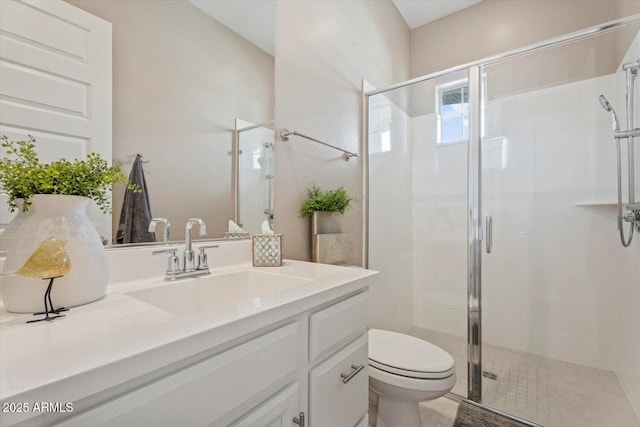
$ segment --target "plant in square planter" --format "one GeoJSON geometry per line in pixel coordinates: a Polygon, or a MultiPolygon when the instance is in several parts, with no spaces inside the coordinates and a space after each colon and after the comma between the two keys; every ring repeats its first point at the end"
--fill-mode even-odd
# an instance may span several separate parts
{"type": "Polygon", "coordinates": [[[14,275],[44,240],[54,238],[67,242],[65,247],[71,266],[69,272],[57,280],[52,293],[53,300],[60,306],[71,307],[95,301],[105,295],[108,279],[107,258],[101,239],[86,213],[87,204],[93,200],[104,213],[111,213],[110,193],[115,183],[121,182],[136,192],[140,189],[129,183],[119,166],[112,166],[97,153],[90,153],[85,160],[69,161],[63,158],[47,164],[40,163],[36,150],[35,140],[30,134],[27,141],[10,141],[3,134],[1,146],[3,153],[0,163],[0,180],[1,192],[7,194],[10,211],[20,210],[2,234],[2,243],[0,247],[6,254],[0,286],[0,294],[6,309],[12,312],[28,313],[42,311],[42,295],[46,292],[47,282],[34,278],[14,275]]]}
{"type": "Polygon", "coordinates": [[[348,195],[343,186],[333,190],[324,191],[314,185],[308,191],[308,197],[301,208],[299,213],[303,217],[312,216],[312,234],[330,234],[341,233],[342,229],[342,217],[347,210],[351,207],[351,202],[355,200],[348,195]]]}

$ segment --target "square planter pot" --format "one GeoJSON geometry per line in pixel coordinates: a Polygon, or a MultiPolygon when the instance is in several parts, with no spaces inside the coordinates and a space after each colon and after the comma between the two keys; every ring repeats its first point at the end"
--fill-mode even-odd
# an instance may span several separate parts
{"type": "Polygon", "coordinates": [[[336,213],[330,212],[314,212],[312,216],[312,235],[319,234],[334,234],[342,232],[342,215],[336,213]]]}

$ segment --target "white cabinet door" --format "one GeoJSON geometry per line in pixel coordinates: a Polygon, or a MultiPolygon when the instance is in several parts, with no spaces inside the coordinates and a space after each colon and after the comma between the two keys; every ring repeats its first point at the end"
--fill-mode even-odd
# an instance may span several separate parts
{"type": "Polygon", "coordinates": [[[239,422],[232,424],[232,427],[290,427],[293,423],[293,418],[298,416],[298,384],[297,383],[288,387],[242,419],[239,422]]]}
{"type": "Polygon", "coordinates": [[[357,425],[368,410],[368,335],[364,334],[346,347],[312,370],[310,374],[310,405],[309,412],[310,420],[309,427],[353,427],[357,425]]]}
{"type": "Polygon", "coordinates": [[[277,390],[295,378],[297,370],[299,324],[296,322],[280,328],[177,372],[72,417],[56,425],[60,427],[74,427],[97,426],[106,427],[139,426],[169,427],[184,426],[205,426],[218,427],[229,426],[230,422],[250,411],[260,402],[265,400],[277,390]]]}
{"type": "MultiPolygon", "coordinates": [[[[112,158],[112,33],[111,24],[60,0],[0,0],[0,133],[7,135],[10,140],[23,140],[29,133],[37,139],[37,151],[42,162],[49,162],[62,157],[84,159],[89,152],[97,152],[110,163],[112,158]]],[[[92,203],[90,217],[101,235],[111,238],[111,216],[102,214],[92,203]]],[[[6,207],[6,196],[0,199],[0,224],[7,224],[13,217],[6,207]]]]}
{"type": "Polygon", "coordinates": [[[327,356],[359,335],[367,332],[368,296],[368,292],[364,292],[335,304],[310,315],[310,361],[313,362],[327,356]]]}

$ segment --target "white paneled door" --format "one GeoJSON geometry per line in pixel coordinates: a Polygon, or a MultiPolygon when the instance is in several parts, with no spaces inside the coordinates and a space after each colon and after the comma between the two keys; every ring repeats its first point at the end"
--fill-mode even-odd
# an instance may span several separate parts
{"type": "MultiPolygon", "coordinates": [[[[41,161],[48,162],[64,157],[70,160],[85,158],[88,153],[97,152],[110,163],[112,156],[112,25],[61,0],[0,0],[0,133],[8,136],[10,140],[25,139],[28,133],[37,139],[37,148],[41,161]]],[[[111,216],[102,214],[92,203],[89,214],[100,234],[111,240],[111,216]]],[[[3,194],[0,203],[0,226],[9,222],[13,216],[7,209],[6,198],[3,194]]]]}

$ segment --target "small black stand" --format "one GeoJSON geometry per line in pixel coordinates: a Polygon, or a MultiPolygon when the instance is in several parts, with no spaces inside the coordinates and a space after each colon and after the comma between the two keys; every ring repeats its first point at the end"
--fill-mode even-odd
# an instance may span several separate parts
{"type": "Polygon", "coordinates": [[[54,279],[63,276],[57,276],[50,278],[45,278],[42,280],[50,280],[46,291],[44,295],[44,305],[45,311],[43,312],[34,313],[34,315],[40,315],[44,313],[45,317],[40,319],[27,321],[26,323],[32,323],[42,321],[51,321],[57,318],[66,316],[58,313],[70,310],[63,307],[54,310],[51,298],[51,292],[54,279]],[[49,314],[56,314],[52,315],[49,314]]]}

